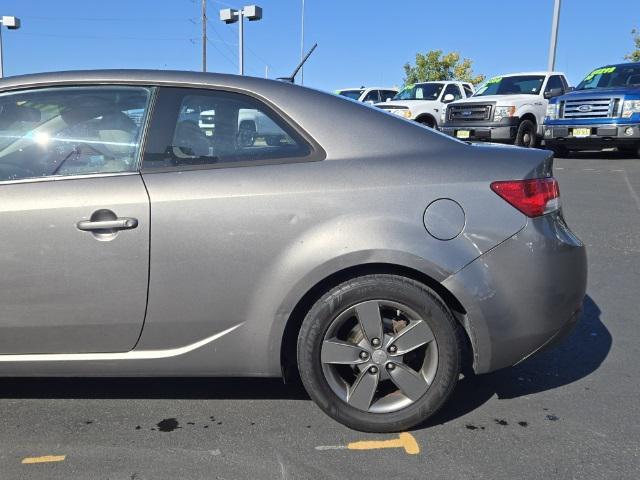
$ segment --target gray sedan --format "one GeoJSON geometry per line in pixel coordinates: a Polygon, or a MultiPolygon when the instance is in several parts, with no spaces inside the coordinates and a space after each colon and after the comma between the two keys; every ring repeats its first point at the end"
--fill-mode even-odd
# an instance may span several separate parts
{"type": "Polygon", "coordinates": [[[95,71],[33,75],[0,80],[0,376],[279,376],[302,381],[312,399],[331,417],[356,429],[381,432],[403,430],[424,421],[446,401],[466,363],[479,374],[514,365],[566,335],[578,318],[586,285],[585,247],[564,223],[550,152],[464,143],[375,109],[329,94],[280,82],[244,77],[183,72],[95,71]]]}

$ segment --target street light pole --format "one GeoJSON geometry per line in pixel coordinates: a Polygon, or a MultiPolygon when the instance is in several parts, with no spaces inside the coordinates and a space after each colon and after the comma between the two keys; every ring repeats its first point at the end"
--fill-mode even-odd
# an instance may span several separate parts
{"type": "Polygon", "coordinates": [[[554,0],[554,8],[550,42],[548,62],[548,71],[552,71],[555,69],[556,53],[557,41],[559,25],[561,5],[561,0],[554,0]]]}
{"type": "Polygon", "coordinates": [[[229,8],[220,10],[220,20],[227,24],[239,22],[239,40],[238,44],[239,48],[239,74],[244,76],[244,53],[243,24],[245,16],[250,21],[256,21],[262,19],[262,8],[255,5],[250,5],[238,10],[229,8]]]}
{"type": "Polygon", "coordinates": [[[207,71],[207,32],[206,28],[207,24],[206,7],[206,0],[202,0],[201,5],[202,14],[201,12],[202,22],[202,71],[205,72],[207,71]]]}
{"type": "Polygon", "coordinates": [[[3,78],[3,56],[2,33],[2,27],[4,26],[11,30],[15,30],[20,28],[21,23],[19,18],[12,16],[2,16],[0,19],[0,78],[3,78]]]}
{"type": "Polygon", "coordinates": [[[243,9],[238,10],[239,32],[239,74],[244,76],[244,59],[243,30],[243,23],[244,18],[243,9]]]}

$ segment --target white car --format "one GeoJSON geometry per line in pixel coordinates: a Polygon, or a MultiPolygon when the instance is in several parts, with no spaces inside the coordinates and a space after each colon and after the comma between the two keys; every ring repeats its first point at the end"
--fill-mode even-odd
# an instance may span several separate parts
{"type": "Polygon", "coordinates": [[[358,101],[373,104],[380,102],[384,102],[394,97],[398,93],[398,89],[394,87],[365,87],[363,86],[359,88],[350,88],[340,89],[335,92],[337,94],[358,101]]]}
{"type": "Polygon", "coordinates": [[[470,83],[453,81],[441,81],[410,84],[403,89],[390,101],[375,105],[390,113],[398,115],[406,119],[414,120],[431,128],[438,128],[442,114],[446,108],[446,104],[456,100],[468,97],[473,94],[473,87],[470,83]]]}
{"type": "Polygon", "coordinates": [[[460,139],[512,143],[519,146],[535,147],[543,135],[543,123],[549,99],[564,94],[569,88],[569,84],[564,74],[559,72],[537,71],[510,74],[494,77],[486,81],[475,93],[472,98],[454,102],[448,105],[441,131],[460,139]]]}

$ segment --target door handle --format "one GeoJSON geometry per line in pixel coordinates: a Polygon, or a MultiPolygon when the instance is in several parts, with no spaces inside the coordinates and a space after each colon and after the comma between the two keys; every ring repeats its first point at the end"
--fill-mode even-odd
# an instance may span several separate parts
{"type": "Polygon", "coordinates": [[[132,229],[138,227],[138,220],[135,218],[129,218],[124,217],[111,220],[91,221],[93,220],[84,220],[77,223],[77,229],[84,231],[111,230],[117,230],[132,229]]]}

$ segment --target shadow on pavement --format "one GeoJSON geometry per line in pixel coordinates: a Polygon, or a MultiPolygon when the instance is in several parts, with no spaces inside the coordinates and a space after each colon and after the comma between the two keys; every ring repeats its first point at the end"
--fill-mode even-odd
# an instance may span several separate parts
{"type": "MultiPolygon", "coordinates": [[[[588,295],[584,302],[584,314],[573,333],[554,349],[540,354],[517,366],[486,375],[468,376],[459,382],[452,396],[441,410],[422,427],[445,423],[464,415],[481,406],[496,394],[503,400],[557,388],[584,378],[596,370],[606,357],[611,347],[612,337],[600,320],[600,310],[588,295]]],[[[251,378],[5,378],[0,380],[0,398],[42,398],[159,399],[276,399],[310,400],[301,385],[285,385],[281,379],[251,378]]]]}
{"type": "Polygon", "coordinates": [[[570,336],[552,349],[541,353],[516,366],[485,375],[470,375],[461,380],[450,398],[441,410],[423,426],[429,426],[448,422],[475,410],[495,395],[500,399],[509,399],[554,389],[570,384],[586,377],[599,368],[611,349],[612,337],[605,325],[600,320],[601,311],[590,296],[586,296],[583,304],[584,312],[582,318],[570,336]]]}
{"type": "Polygon", "coordinates": [[[572,158],[582,160],[628,160],[637,159],[637,155],[631,153],[614,151],[574,151],[569,154],[566,158],[572,158]]]}

